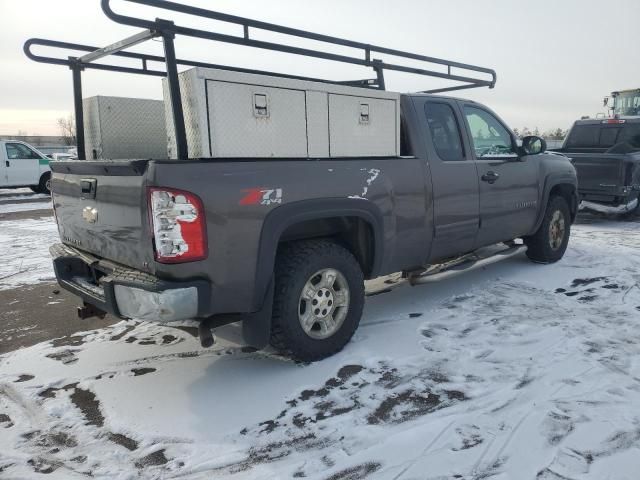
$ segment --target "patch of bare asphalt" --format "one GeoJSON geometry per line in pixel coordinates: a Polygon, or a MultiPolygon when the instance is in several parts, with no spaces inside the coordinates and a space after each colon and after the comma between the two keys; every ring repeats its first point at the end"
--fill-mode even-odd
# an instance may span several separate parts
{"type": "Polygon", "coordinates": [[[33,468],[36,473],[47,474],[52,473],[64,464],[59,461],[49,459],[40,457],[36,457],[28,460],[27,463],[33,468]]]}
{"type": "Polygon", "coordinates": [[[35,379],[34,375],[28,374],[21,374],[18,379],[15,380],[14,383],[18,383],[25,382],[32,380],[34,377],[35,379]]]}
{"type": "Polygon", "coordinates": [[[124,447],[125,448],[130,451],[135,451],[138,447],[138,442],[123,434],[117,433],[108,433],[108,439],[112,442],[124,447]]]}
{"type": "Polygon", "coordinates": [[[81,351],[78,349],[66,349],[61,351],[56,352],[46,355],[46,357],[62,362],[64,364],[71,364],[77,362],[78,359],[75,355],[76,352],[81,351]]]}
{"type": "MultiPolygon", "coordinates": [[[[344,438],[335,435],[335,429],[320,424],[330,422],[348,413],[349,417],[343,420],[338,420],[341,432],[350,427],[345,422],[355,427],[366,424],[372,425],[397,424],[410,421],[433,412],[453,406],[468,399],[465,393],[454,388],[446,373],[436,368],[397,369],[380,361],[376,366],[345,365],[322,385],[313,389],[304,389],[293,398],[286,401],[286,406],[277,416],[241,430],[239,434],[264,439],[265,443],[249,449],[244,460],[232,466],[226,466],[227,470],[245,470],[260,463],[271,462],[297,451],[303,451],[342,442],[344,438]],[[289,441],[269,441],[272,435],[292,437],[289,441]]],[[[367,467],[360,466],[340,472],[336,478],[364,478],[368,473],[367,467]]],[[[472,443],[482,441],[471,435],[463,442],[464,448],[471,448],[472,443]]]]}
{"type": "Polygon", "coordinates": [[[139,468],[145,468],[145,467],[162,465],[167,464],[168,460],[164,453],[165,451],[164,449],[160,449],[140,459],[135,462],[135,466],[139,468]]]}
{"type": "Polygon", "coordinates": [[[71,383],[61,387],[51,387],[39,392],[39,396],[45,399],[54,398],[59,391],[72,391],[70,397],[71,401],[82,413],[85,418],[87,425],[93,425],[101,428],[104,424],[104,417],[101,412],[100,407],[100,403],[95,394],[91,391],[79,387],[77,382],[71,383]]]}
{"type": "Polygon", "coordinates": [[[5,414],[0,414],[0,425],[4,427],[5,428],[9,428],[13,426],[14,424],[9,416],[5,414]]]}
{"type": "Polygon", "coordinates": [[[21,435],[34,446],[43,451],[44,455],[40,456],[36,456],[28,460],[27,464],[31,466],[36,473],[49,474],[53,472],[65,464],[52,456],[64,449],[77,447],[78,443],[77,439],[71,435],[63,431],[58,431],[42,432],[37,430],[21,435]]]}
{"type": "Polygon", "coordinates": [[[318,439],[314,433],[294,437],[284,441],[271,442],[264,445],[252,447],[248,450],[246,458],[238,462],[228,466],[222,467],[216,470],[225,470],[231,473],[237,473],[246,471],[257,465],[270,463],[286,457],[295,452],[303,452],[315,449],[323,449],[331,443],[325,439],[318,439]]]}
{"type": "Polygon", "coordinates": [[[76,387],[70,397],[72,402],[83,414],[86,420],[86,424],[101,427],[104,425],[104,417],[100,410],[100,403],[95,394],[89,390],[76,387]]]}
{"type": "Polygon", "coordinates": [[[156,370],[155,368],[145,367],[141,368],[135,368],[131,370],[135,377],[136,376],[140,376],[155,372],[156,370]]]}
{"type": "Polygon", "coordinates": [[[128,325],[123,331],[117,334],[110,337],[110,341],[117,341],[121,339],[130,332],[137,326],[135,325],[128,325]]]}
{"type": "MultiPolygon", "coordinates": [[[[78,300],[74,295],[62,289],[54,281],[32,285],[22,286],[18,288],[0,291],[0,305],[11,306],[0,311],[0,323],[4,332],[21,332],[17,334],[0,334],[0,354],[54,339],[59,343],[63,343],[65,337],[73,336],[77,332],[102,328],[120,321],[108,315],[103,319],[78,319],[76,311],[78,300]]],[[[80,339],[74,339],[70,342],[76,342],[80,339]]]]}
{"type": "Polygon", "coordinates": [[[364,479],[381,468],[381,464],[376,462],[368,462],[363,464],[348,468],[335,473],[325,480],[360,480],[364,479]]]}
{"type": "Polygon", "coordinates": [[[73,383],[60,387],[50,387],[46,389],[39,392],[39,396],[43,398],[55,398],[57,391],[65,391],[74,389],[79,384],[77,383],[73,383]]]}
{"type": "Polygon", "coordinates": [[[83,345],[85,342],[85,335],[73,335],[70,336],[53,339],[51,343],[53,347],[57,347],[68,346],[74,347],[83,345]]]}

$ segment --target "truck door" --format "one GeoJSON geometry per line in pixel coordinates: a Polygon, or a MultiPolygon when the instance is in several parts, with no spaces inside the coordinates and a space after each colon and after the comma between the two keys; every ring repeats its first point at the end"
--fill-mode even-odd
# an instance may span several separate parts
{"type": "Polygon", "coordinates": [[[539,163],[536,156],[520,156],[514,136],[498,117],[488,110],[475,104],[464,103],[462,107],[468,134],[473,144],[472,154],[475,158],[480,188],[480,226],[475,247],[479,247],[513,239],[530,233],[534,226],[539,208],[538,202],[539,194],[539,163]]]}
{"type": "Polygon", "coordinates": [[[5,170],[7,178],[6,186],[24,186],[37,185],[39,181],[39,163],[42,156],[23,143],[13,142],[6,142],[5,147],[6,158],[5,161],[5,170]]]}
{"type": "Polygon", "coordinates": [[[424,134],[426,152],[432,181],[434,221],[434,236],[430,258],[431,261],[473,250],[478,229],[479,207],[479,190],[476,166],[462,135],[462,120],[454,102],[446,99],[430,99],[423,97],[415,97],[416,106],[424,134]]]}

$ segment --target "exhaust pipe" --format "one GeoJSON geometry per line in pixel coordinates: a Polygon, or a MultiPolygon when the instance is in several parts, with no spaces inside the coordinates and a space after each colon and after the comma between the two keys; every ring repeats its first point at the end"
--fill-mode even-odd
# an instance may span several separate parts
{"type": "Polygon", "coordinates": [[[198,326],[198,334],[202,348],[208,348],[214,345],[215,341],[214,338],[209,321],[207,320],[202,320],[198,326]]]}

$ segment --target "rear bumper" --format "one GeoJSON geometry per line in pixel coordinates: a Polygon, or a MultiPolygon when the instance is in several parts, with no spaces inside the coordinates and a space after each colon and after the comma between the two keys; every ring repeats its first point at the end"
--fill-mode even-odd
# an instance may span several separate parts
{"type": "Polygon", "coordinates": [[[160,279],[152,275],[103,260],[65,245],[57,244],[50,248],[56,277],[60,286],[73,293],[86,302],[117,317],[160,322],[167,322],[208,316],[206,312],[208,308],[211,289],[209,282],[202,280],[183,281],[175,282],[160,279]]]}
{"type": "Polygon", "coordinates": [[[640,189],[640,186],[626,186],[602,185],[598,188],[583,188],[579,187],[578,192],[581,200],[613,206],[622,206],[630,203],[638,197],[640,189]]]}

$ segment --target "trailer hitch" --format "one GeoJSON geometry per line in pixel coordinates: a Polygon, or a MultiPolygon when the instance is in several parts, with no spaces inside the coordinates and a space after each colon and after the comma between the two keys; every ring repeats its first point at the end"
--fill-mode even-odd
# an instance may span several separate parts
{"type": "Polygon", "coordinates": [[[83,306],[79,306],[77,309],[78,318],[83,319],[83,320],[89,318],[96,317],[101,319],[105,318],[107,312],[104,311],[98,308],[93,305],[83,301],[83,306]]]}

